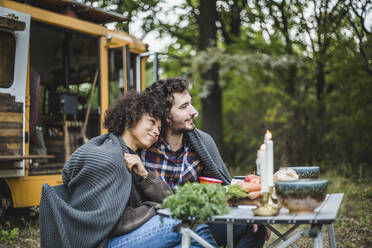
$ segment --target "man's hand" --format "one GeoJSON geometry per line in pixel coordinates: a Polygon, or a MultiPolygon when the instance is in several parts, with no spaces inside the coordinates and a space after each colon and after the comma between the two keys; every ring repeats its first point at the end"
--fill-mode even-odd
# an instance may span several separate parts
{"type": "MultiPolygon", "coordinates": [[[[270,238],[271,234],[271,230],[265,226],[266,232],[265,239],[267,242],[270,238]]],[[[256,233],[258,229],[258,225],[257,224],[253,224],[253,232],[256,233]]]]}
{"type": "Polygon", "coordinates": [[[135,154],[124,154],[124,159],[126,163],[128,170],[136,174],[145,179],[148,175],[148,171],[146,169],[139,156],[135,154]]]}

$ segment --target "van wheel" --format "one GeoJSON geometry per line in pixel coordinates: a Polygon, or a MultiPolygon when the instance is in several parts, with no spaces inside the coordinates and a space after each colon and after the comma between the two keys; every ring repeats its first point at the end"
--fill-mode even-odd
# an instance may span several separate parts
{"type": "Polygon", "coordinates": [[[4,215],[6,211],[9,207],[11,205],[11,201],[10,198],[3,196],[1,192],[0,193],[0,201],[1,199],[0,206],[0,217],[4,215]]]}
{"type": "Polygon", "coordinates": [[[12,204],[9,188],[8,187],[4,180],[1,180],[0,178],[0,217],[4,215],[7,210],[12,204]]]}

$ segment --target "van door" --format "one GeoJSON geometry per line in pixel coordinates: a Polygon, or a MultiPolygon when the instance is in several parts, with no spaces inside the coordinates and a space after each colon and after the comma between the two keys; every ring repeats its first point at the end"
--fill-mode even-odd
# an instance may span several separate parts
{"type": "Polygon", "coordinates": [[[30,15],[9,9],[0,7],[0,168],[0,177],[15,177],[24,176],[24,161],[21,157],[25,155],[25,122],[26,90],[29,47],[30,15]]]}

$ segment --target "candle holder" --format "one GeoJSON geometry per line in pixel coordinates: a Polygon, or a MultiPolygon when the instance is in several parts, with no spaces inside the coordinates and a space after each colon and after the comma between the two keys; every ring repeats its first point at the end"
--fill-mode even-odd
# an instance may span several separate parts
{"type": "Polygon", "coordinates": [[[276,196],[274,185],[269,187],[269,192],[263,192],[262,199],[262,206],[259,207],[253,210],[254,214],[258,216],[273,216],[278,214],[281,207],[281,205],[276,196]]]}

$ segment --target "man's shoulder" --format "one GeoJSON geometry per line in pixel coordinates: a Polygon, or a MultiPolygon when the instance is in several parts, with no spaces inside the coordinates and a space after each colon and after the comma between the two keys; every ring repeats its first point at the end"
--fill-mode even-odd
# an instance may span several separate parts
{"type": "Polygon", "coordinates": [[[206,132],[196,128],[193,130],[188,132],[187,134],[189,138],[194,136],[198,136],[204,141],[208,140],[209,141],[213,141],[213,139],[210,134],[209,134],[206,132]]]}

